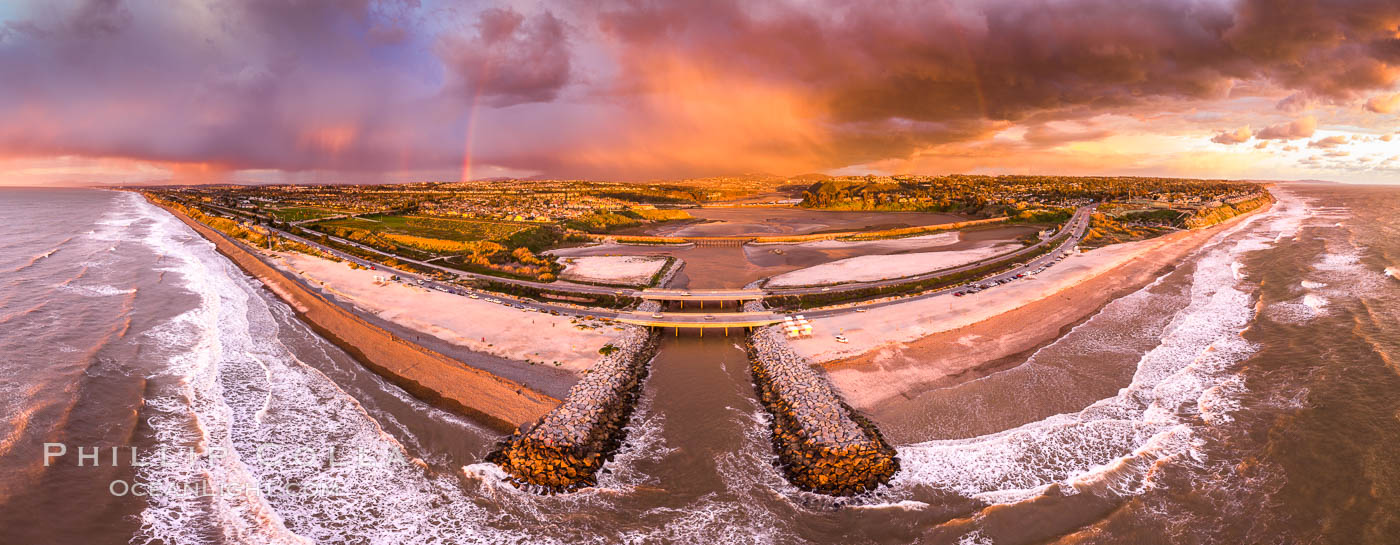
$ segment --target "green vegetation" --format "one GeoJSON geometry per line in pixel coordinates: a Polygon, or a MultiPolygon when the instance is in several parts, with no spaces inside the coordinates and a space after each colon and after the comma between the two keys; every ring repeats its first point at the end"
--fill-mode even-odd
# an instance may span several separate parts
{"type": "Polygon", "coordinates": [[[1093,248],[1126,242],[1150,239],[1175,229],[1168,227],[1129,224],[1102,212],[1095,212],[1091,217],[1088,230],[1080,245],[1086,248],[1093,248]]]}
{"type": "Polygon", "coordinates": [[[1171,209],[1158,209],[1156,210],[1141,210],[1125,212],[1118,216],[1122,221],[1146,224],[1154,224],[1176,226],[1183,225],[1183,220],[1190,215],[1188,213],[1171,209]]]}
{"type": "Polygon", "coordinates": [[[1074,208],[1070,207],[1035,207],[1008,211],[1008,222],[1015,223],[1042,224],[1061,224],[1067,221],[1073,216],[1074,208]]]}
{"type": "Polygon", "coordinates": [[[619,211],[596,211],[565,222],[566,226],[573,229],[598,234],[607,233],[621,229],[649,223],[694,219],[689,213],[683,210],[651,209],[631,209],[619,211]]]}
{"type": "Polygon", "coordinates": [[[637,217],[611,212],[598,211],[564,222],[567,227],[591,233],[606,233],[618,229],[643,224],[642,220],[637,217]]]}
{"type": "Polygon", "coordinates": [[[1077,202],[1152,202],[1171,207],[1193,206],[1217,200],[1243,197],[1263,191],[1259,184],[1243,182],[1143,177],[1086,177],[1010,175],[997,176],[950,175],[937,177],[928,176],[850,177],[825,180],[812,184],[803,194],[802,207],[838,210],[908,210],[964,213],[985,217],[1005,215],[1015,218],[1023,212],[1032,211],[1024,221],[1038,223],[1043,219],[1052,220],[1059,214],[1053,210],[1072,207],[1077,202]]]}
{"type": "Polygon", "coordinates": [[[542,289],[528,286],[486,279],[474,278],[460,283],[477,289],[521,297],[525,297],[544,302],[567,302],[616,309],[632,307],[641,302],[640,298],[611,294],[584,294],[561,290],[542,289]]]}
{"type": "Polygon", "coordinates": [[[512,222],[396,215],[373,215],[356,218],[345,218],[316,223],[312,226],[321,226],[365,230],[373,232],[390,232],[422,238],[461,241],[504,241],[517,232],[532,228],[532,225],[512,222]]]}
{"type": "Polygon", "coordinates": [[[302,243],[271,234],[266,228],[255,226],[246,226],[234,220],[219,216],[207,214],[199,208],[167,200],[149,192],[142,194],[148,199],[155,203],[175,210],[186,216],[230,237],[241,240],[260,248],[267,248],[277,251],[293,251],[338,262],[344,261],[338,257],[302,243]]]}
{"type": "Polygon", "coordinates": [[[1274,201],[1273,197],[1267,193],[1259,196],[1231,203],[1229,202],[1223,203],[1218,206],[1205,208],[1198,210],[1189,218],[1185,220],[1187,226],[1193,228],[1205,227],[1217,224],[1239,215],[1246,213],[1267,205],[1274,201]]]}
{"type": "Polygon", "coordinates": [[[695,218],[690,213],[684,210],[672,209],[637,209],[632,211],[637,214],[643,219],[656,222],[686,220],[695,218]]]}
{"type": "Polygon", "coordinates": [[[535,253],[560,242],[563,236],[557,229],[523,223],[495,221],[395,215],[376,215],[357,218],[344,218],[309,224],[310,228],[387,252],[422,260],[445,256],[444,265],[470,272],[546,282],[555,280],[561,267],[550,260],[537,257],[535,253]]]}
{"type": "Polygon", "coordinates": [[[340,215],[347,214],[347,212],[316,207],[310,207],[292,206],[271,211],[271,214],[278,220],[285,222],[293,222],[320,219],[340,215]]]}

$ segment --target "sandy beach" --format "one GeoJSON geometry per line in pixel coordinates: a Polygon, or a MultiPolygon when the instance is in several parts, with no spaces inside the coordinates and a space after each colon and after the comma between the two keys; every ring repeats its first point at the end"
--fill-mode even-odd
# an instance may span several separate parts
{"type": "Polygon", "coordinates": [[[871,281],[907,277],[959,266],[989,258],[1016,250],[1020,245],[1007,243],[984,243],[972,248],[966,249],[883,255],[868,255],[848,258],[776,275],[765,284],[769,287],[795,287],[871,281]]]}
{"type": "Polygon", "coordinates": [[[532,361],[538,364],[562,369],[578,374],[592,365],[599,358],[598,349],[618,338],[623,332],[615,326],[594,321],[584,322],[572,317],[525,311],[489,302],[395,282],[377,282],[374,277],[383,276],[382,272],[350,268],[345,264],[297,253],[283,252],[275,254],[274,263],[285,271],[297,274],[311,283],[366,312],[398,325],[427,334],[472,351],[523,362],[532,361]]]}
{"type": "Polygon", "coordinates": [[[1247,214],[1208,229],[1178,232],[1150,240],[1121,244],[1073,255],[1030,280],[1022,280],[964,297],[942,296],[882,307],[875,311],[843,315],[813,320],[816,336],[791,342],[795,351],[826,368],[830,380],[850,405],[867,410],[892,397],[977,376],[976,371],[1000,360],[1031,350],[1059,336],[1062,330],[1087,317],[1112,300],[1144,286],[1220,232],[1253,214],[1247,214]],[[839,344],[834,337],[839,332],[851,342],[839,344]]]}
{"type": "Polygon", "coordinates": [[[566,266],[559,278],[567,280],[602,283],[620,285],[646,285],[656,273],[664,267],[667,261],[665,257],[630,255],[608,255],[606,256],[585,256],[561,258],[560,262],[566,266]]]}

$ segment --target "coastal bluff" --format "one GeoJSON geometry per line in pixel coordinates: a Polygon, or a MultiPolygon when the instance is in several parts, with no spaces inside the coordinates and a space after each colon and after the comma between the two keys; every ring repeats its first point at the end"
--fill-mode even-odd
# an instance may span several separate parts
{"type": "Polygon", "coordinates": [[[515,382],[469,366],[446,356],[402,339],[316,294],[219,232],[188,217],[177,210],[153,202],[213,243],[217,250],[288,303],[312,329],[356,358],[360,363],[420,399],[477,420],[498,431],[508,431],[537,420],[559,404],[558,400],[515,382]]]}

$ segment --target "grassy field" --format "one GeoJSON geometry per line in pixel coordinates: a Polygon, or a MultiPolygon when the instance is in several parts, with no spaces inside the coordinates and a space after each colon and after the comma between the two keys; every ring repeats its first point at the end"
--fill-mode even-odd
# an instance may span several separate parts
{"type": "Polygon", "coordinates": [[[436,239],[460,242],[479,241],[504,241],[514,234],[532,227],[528,225],[513,223],[414,216],[367,216],[359,218],[347,218],[331,220],[317,224],[332,227],[338,227],[396,234],[429,239],[436,239]]]}
{"type": "Polygon", "coordinates": [[[273,211],[272,214],[279,220],[289,222],[301,221],[319,219],[349,213],[345,211],[316,207],[287,207],[273,211]]]}
{"type": "Polygon", "coordinates": [[[429,259],[439,256],[452,256],[440,264],[472,272],[543,281],[553,281],[561,266],[546,258],[540,258],[533,253],[560,242],[561,238],[556,228],[522,223],[418,216],[371,215],[352,218],[339,218],[311,224],[311,228],[392,253],[415,259],[429,259]]]}

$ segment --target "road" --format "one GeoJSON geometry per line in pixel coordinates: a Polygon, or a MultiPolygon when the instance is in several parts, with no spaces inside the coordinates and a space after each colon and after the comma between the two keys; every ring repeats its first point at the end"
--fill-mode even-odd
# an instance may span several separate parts
{"type": "MultiPolygon", "coordinates": [[[[519,308],[525,311],[553,312],[569,315],[613,319],[646,325],[663,321],[668,325],[702,325],[706,327],[724,327],[717,318],[731,318],[734,313],[713,313],[716,318],[706,318],[706,313],[664,313],[664,320],[656,320],[651,313],[580,308],[568,305],[547,303],[489,292],[478,292],[458,285],[440,282],[428,276],[387,266],[345,253],[316,241],[264,224],[267,228],[288,239],[313,247],[347,261],[391,275],[397,275],[406,282],[447,293],[482,299],[519,308]]],[[[819,287],[762,290],[768,295],[797,295],[845,291],[903,284],[974,269],[992,261],[999,261],[1033,252],[1051,243],[1068,229],[1071,234],[1053,250],[1025,264],[974,283],[991,287],[998,281],[1015,281],[1015,275],[1024,274],[1057,261],[1067,248],[1072,248],[1084,237],[1094,205],[1081,206],[1055,236],[1013,252],[966,265],[903,278],[819,287]]],[[[596,286],[565,282],[543,283],[512,279],[464,271],[392,254],[341,238],[326,235],[330,240],[377,254],[457,276],[491,281],[550,291],[594,295],[609,295],[639,297],[670,291],[703,294],[705,290],[642,290],[596,286]]],[[[967,289],[971,283],[934,291],[916,296],[802,313],[814,318],[867,310],[911,300],[945,296],[967,289]]],[[[268,217],[201,202],[205,206],[243,217],[253,216],[271,222],[268,217]]],[[[749,294],[754,290],[734,289],[714,291],[749,294]]]]}
{"type": "Polygon", "coordinates": [[[943,269],[913,276],[865,282],[845,283],[839,285],[795,288],[773,288],[764,290],[770,295],[796,295],[811,294],[834,291],[844,291],[897,285],[929,279],[974,269],[990,262],[1001,261],[1034,252],[1053,241],[1067,229],[1072,231],[1071,239],[1073,243],[1077,243],[1084,233],[1094,206],[1090,205],[1079,207],[1062,229],[1053,236],[1034,244],[1009,253],[991,257],[958,267],[943,269]]]}
{"type": "MultiPolygon", "coordinates": [[[[1044,267],[1052,266],[1056,263],[1081,241],[1087,230],[1094,205],[1079,208],[1064,228],[1070,230],[1070,236],[1051,251],[1017,267],[977,281],[948,287],[915,296],[895,298],[891,300],[860,304],[854,304],[846,307],[802,312],[804,316],[811,318],[827,317],[856,312],[863,312],[886,306],[911,301],[939,297],[955,297],[955,293],[967,291],[971,286],[986,286],[986,289],[994,289],[998,282],[1033,281],[1035,277],[1032,272],[1044,267]],[[1016,275],[1027,275],[1018,279],[1016,275]]],[[[944,270],[938,274],[948,274],[954,270],[944,270]]],[[[1040,245],[1028,247],[1022,251],[1032,250],[1040,245]]],[[[963,296],[976,297],[975,292],[963,296]]],[[[1042,244],[1052,241],[1053,237],[1042,242],[1042,244]]],[[[976,267],[975,264],[961,269],[976,267]]]]}

